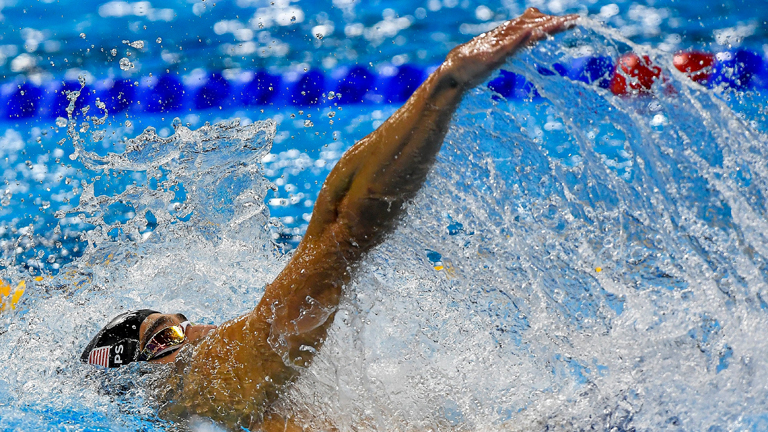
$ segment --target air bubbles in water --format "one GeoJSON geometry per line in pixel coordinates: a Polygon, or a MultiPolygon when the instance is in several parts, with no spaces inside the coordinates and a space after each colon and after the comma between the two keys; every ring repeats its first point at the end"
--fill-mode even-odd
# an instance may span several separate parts
{"type": "Polygon", "coordinates": [[[55,122],[58,127],[66,127],[67,123],[67,119],[63,117],[57,117],[56,121],[55,122]]]}
{"type": "Polygon", "coordinates": [[[134,65],[128,58],[124,57],[120,59],[119,64],[120,68],[125,71],[127,71],[134,67],[134,65]]]}
{"type": "Polygon", "coordinates": [[[312,121],[310,120],[305,120],[304,122],[304,126],[307,127],[313,127],[314,125],[312,121]]]}
{"type": "Polygon", "coordinates": [[[144,46],[144,41],[142,40],[134,41],[132,42],[128,40],[123,40],[122,43],[130,46],[137,49],[142,49],[144,46]]]}

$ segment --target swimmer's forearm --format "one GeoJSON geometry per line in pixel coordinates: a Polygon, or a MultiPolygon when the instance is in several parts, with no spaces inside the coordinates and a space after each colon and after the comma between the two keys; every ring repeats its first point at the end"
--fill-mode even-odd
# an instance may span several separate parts
{"type": "Polygon", "coordinates": [[[484,80],[510,56],[523,47],[565,27],[573,20],[573,16],[560,17],[546,16],[531,8],[525,14],[452,50],[444,62],[386,122],[347,151],[328,176],[319,195],[306,233],[291,261],[268,288],[253,318],[271,320],[272,331],[283,335],[284,348],[294,364],[303,364],[320,345],[326,329],[332,320],[332,314],[321,313],[323,309],[334,310],[341,296],[342,285],[348,282],[354,269],[368,251],[382,241],[385,235],[393,229],[405,203],[414,197],[423,184],[446,135],[450,121],[464,93],[484,80]],[[304,344],[312,349],[302,351],[304,344]]]}
{"type": "Polygon", "coordinates": [[[446,135],[450,121],[464,93],[483,81],[517,51],[553,33],[561,31],[571,25],[576,16],[548,16],[530,8],[524,15],[501,25],[495,29],[453,49],[444,62],[416,91],[406,103],[381,126],[347,151],[328,177],[318,198],[305,239],[310,241],[335,224],[347,225],[349,231],[350,251],[353,255],[363,253],[380,242],[384,234],[393,228],[405,202],[412,198],[422,186],[446,135]]]}
{"type": "Polygon", "coordinates": [[[392,229],[394,221],[398,218],[405,202],[413,198],[423,184],[447,133],[453,115],[468,87],[468,83],[460,81],[451,68],[452,63],[446,62],[430,75],[405,104],[375,131],[356,144],[339,162],[338,170],[329,177],[326,183],[329,190],[338,193],[331,199],[338,200],[337,213],[344,221],[361,229],[354,240],[364,252],[376,245],[384,234],[392,229]],[[331,189],[338,179],[344,179],[342,186],[335,190],[331,189]]]}

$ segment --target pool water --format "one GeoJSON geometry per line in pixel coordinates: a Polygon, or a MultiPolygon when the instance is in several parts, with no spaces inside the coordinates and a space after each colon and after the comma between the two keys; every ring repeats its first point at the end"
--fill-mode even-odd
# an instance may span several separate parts
{"type": "MultiPolygon", "coordinates": [[[[297,413],[309,426],[328,421],[339,429],[600,430],[765,430],[766,310],[766,170],[764,68],[756,70],[750,86],[699,86],[673,70],[670,53],[680,48],[737,54],[739,48],[763,56],[762,10],[743,3],[710,4],[530,2],[550,12],[581,12],[593,16],[580,27],[521,54],[463,100],[429,181],[390,240],[373,252],[346,293],[323,351],[282,397],[280,409],[297,413]],[[597,80],[583,81],[557,71],[585,57],[616,59],[629,50],[647,54],[664,70],[651,95],[619,98],[597,80]]],[[[16,307],[0,314],[0,428],[4,430],[163,430],[174,427],[158,417],[144,385],[154,374],[138,363],[125,371],[106,371],[79,364],[79,352],[110,316],[140,306],[184,313],[198,323],[220,323],[251,309],[302,237],[321,183],[345,149],[381,124],[398,106],[390,89],[399,70],[427,73],[455,44],[524,9],[525,3],[436,0],[424,2],[238,2],[154,4],[143,2],[5,4],[5,131],[0,140],[6,189],[2,198],[4,280],[27,283],[16,307]],[[335,92],[353,66],[364,65],[374,78],[371,92],[353,103],[335,92]],[[247,103],[247,78],[262,70],[286,83],[269,103],[247,103]],[[94,102],[119,80],[136,81],[136,98],[123,110],[106,112],[94,102]],[[157,83],[165,76],[178,77],[178,105],[149,108],[157,83]],[[207,107],[196,99],[220,70],[229,96],[207,107]],[[23,80],[41,92],[33,107],[14,111],[23,80]],[[62,102],[56,91],[62,80],[92,90],[62,102]],[[326,83],[302,88],[301,79],[314,70],[326,83]],[[320,89],[313,104],[294,100],[320,89]]],[[[192,429],[216,428],[200,421],[192,429]]]]}

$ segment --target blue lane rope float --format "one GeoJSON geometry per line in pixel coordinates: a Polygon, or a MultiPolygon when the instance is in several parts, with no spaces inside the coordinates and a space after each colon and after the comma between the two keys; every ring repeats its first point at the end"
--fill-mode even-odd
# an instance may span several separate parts
{"type": "Polygon", "coordinates": [[[614,68],[614,63],[612,57],[602,56],[588,56],[574,59],[567,67],[560,64],[555,64],[553,68],[562,76],[566,76],[571,80],[584,82],[588,84],[596,83],[599,87],[608,89],[614,68]]]}
{"type": "Polygon", "coordinates": [[[38,87],[32,84],[26,82],[18,86],[18,88],[6,99],[6,117],[10,119],[21,119],[33,117],[37,114],[39,103],[42,96],[42,90],[38,87]]]}
{"type": "Polygon", "coordinates": [[[714,85],[724,84],[728,87],[740,90],[744,90],[749,88],[753,77],[759,75],[764,66],[764,62],[761,56],[753,52],[745,50],[737,50],[737,51],[722,53],[718,54],[710,81],[714,85]]]}
{"type": "Polygon", "coordinates": [[[281,81],[281,76],[277,75],[273,75],[265,71],[259,71],[255,73],[255,77],[243,87],[239,93],[241,103],[246,106],[270,105],[280,91],[281,81]]]}
{"type": "Polygon", "coordinates": [[[105,103],[106,109],[111,113],[119,113],[128,109],[136,100],[136,88],[132,80],[126,79],[122,79],[109,83],[105,83],[104,89],[101,93],[102,96],[101,101],[105,103]]]}
{"type": "MultiPolygon", "coordinates": [[[[499,76],[489,82],[488,87],[496,93],[501,96],[508,99],[522,99],[537,98],[541,96],[533,85],[521,75],[504,70],[500,70],[499,76]]],[[[551,75],[551,71],[545,71],[539,68],[539,73],[546,75],[551,75]]]]}
{"type": "Polygon", "coordinates": [[[361,66],[353,66],[336,87],[335,93],[343,95],[343,103],[362,103],[365,99],[365,95],[371,91],[374,87],[376,78],[369,70],[361,66]]]}
{"type": "Polygon", "coordinates": [[[231,91],[231,86],[229,83],[221,74],[215,72],[210,74],[206,83],[194,94],[194,103],[195,109],[200,110],[214,107],[221,106],[229,96],[231,91]]]}
{"type": "Polygon", "coordinates": [[[385,99],[386,103],[390,103],[399,104],[405,102],[413,93],[424,80],[426,78],[424,70],[412,65],[404,65],[399,67],[397,73],[386,81],[385,90],[385,99]]]}
{"type": "MultiPolygon", "coordinates": [[[[214,71],[204,74],[196,82],[184,84],[178,74],[171,73],[135,79],[103,79],[85,86],[76,104],[77,110],[99,99],[104,102],[109,112],[114,114],[129,110],[133,112],[169,113],[241,106],[248,107],[271,105],[311,106],[331,103],[346,104],[402,104],[434,69],[406,64],[379,74],[363,66],[342,67],[326,73],[313,69],[301,73],[289,72],[281,75],[263,70],[242,73],[235,78],[228,78],[220,72],[214,71]],[[326,97],[332,90],[338,96],[331,99],[326,97]]],[[[80,90],[78,81],[52,81],[38,85],[21,79],[1,86],[0,98],[5,101],[2,117],[11,120],[25,119],[39,116],[66,117],[66,108],[69,103],[65,91],[80,90]]],[[[710,87],[722,86],[738,90],[768,87],[768,63],[757,53],[741,49],[717,54],[707,80],[703,82],[710,87]]],[[[586,56],[563,63],[555,63],[551,68],[537,67],[539,74],[550,76],[558,75],[576,81],[608,88],[616,69],[615,60],[606,56],[586,56]]],[[[509,99],[528,99],[540,97],[535,87],[522,75],[502,70],[487,86],[501,97],[509,99]]]]}
{"type": "Polygon", "coordinates": [[[300,79],[294,84],[291,91],[290,101],[291,105],[306,106],[316,105],[322,102],[325,85],[325,77],[322,72],[315,70],[310,70],[302,75],[300,79]]]}
{"type": "Polygon", "coordinates": [[[181,82],[171,74],[168,73],[161,76],[149,91],[149,95],[146,101],[146,111],[153,113],[162,113],[178,111],[181,109],[185,90],[181,82]]]}

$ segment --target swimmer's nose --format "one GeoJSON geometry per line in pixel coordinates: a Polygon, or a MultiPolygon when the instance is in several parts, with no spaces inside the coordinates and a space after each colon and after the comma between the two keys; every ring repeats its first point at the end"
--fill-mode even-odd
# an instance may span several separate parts
{"type": "Polygon", "coordinates": [[[194,325],[187,327],[186,332],[187,342],[191,343],[204,338],[204,337],[218,326],[212,325],[194,325]]]}

